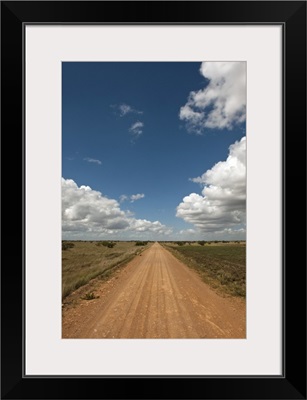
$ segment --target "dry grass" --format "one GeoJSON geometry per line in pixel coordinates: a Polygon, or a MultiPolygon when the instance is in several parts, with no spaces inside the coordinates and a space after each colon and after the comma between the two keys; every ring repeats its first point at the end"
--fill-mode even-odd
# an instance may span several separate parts
{"type": "Polygon", "coordinates": [[[116,242],[115,246],[111,248],[101,245],[101,242],[86,242],[78,241],[70,242],[75,246],[66,246],[67,242],[63,241],[62,248],[66,249],[62,251],[62,297],[63,299],[78,288],[86,284],[92,279],[101,276],[109,275],[111,270],[123,263],[130,260],[134,255],[140,253],[146,246],[135,246],[135,242],[116,242]]]}
{"type": "Polygon", "coordinates": [[[189,245],[163,244],[169,250],[178,258],[199,272],[203,280],[221,293],[224,293],[236,296],[245,297],[246,293],[246,247],[244,242],[239,243],[216,243],[202,246],[196,243],[189,245]]]}

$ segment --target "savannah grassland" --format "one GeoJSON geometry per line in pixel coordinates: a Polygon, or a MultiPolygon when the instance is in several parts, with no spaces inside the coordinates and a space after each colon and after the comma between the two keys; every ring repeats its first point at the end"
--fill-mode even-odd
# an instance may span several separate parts
{"type": "Polygon", "coordinates": [[[246,294],[246,245],[245,241],[233,242],[207,242],[201,241],[199,242],[165,242],[161,244],[180,260],[190,267],[196,270],[204,281],[221,294],[223,294],[245,298],[246,294]]]}
{"type": "MultiPolygon", "coordinates": [[[[104,241],[62,241],[62,298],[64,299],[79,288],[84,287],[85,299],[90,300],[94,298],[91,291],[91,282],[99,280],[108,280],[117,269],[125,265],[144,250],[152,245],[152,243],[131,241],[127,242],[121,241],[114,242],[104,241]]],[[[244,298],[246,293],[246,249],[245,242],[203,242],[162,242],[160,243],[183,263],[197,271],[204,282],[208,284],[219,293],[244,298]]]]}
{"type": "MultiPolygon", "coordinates": [[[[136,255],[149,246],[146,242],[132,242],[89,241],[62,241],[62,300],[77,289],[87,284],[95,278],[106,280],[116,269],[124,265],[128,262],[136,255]]],[[[90,294],[88,294],[90,301],[90,294]]]]}

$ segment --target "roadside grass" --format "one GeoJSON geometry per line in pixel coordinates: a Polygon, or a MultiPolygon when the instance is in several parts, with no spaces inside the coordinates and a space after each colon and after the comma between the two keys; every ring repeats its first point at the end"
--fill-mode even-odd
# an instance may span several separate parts
{"type": "Polygon", "coordinates": [[[131,260],[135,255],[140,253],[145,248],[150,246],[135,247],[135,242],[114,242],[115,246],[109,247],[104,245],[100,245],[101,242],[73,241],[74,246],[65,247],[65,240],[62,243],[62,300],[73,292],[93,279],[98,277],[102,279],[107,279],[111,274],[113,270],[131,260]]]}
{"type": "Polygon", "coordinates": [[[246,248],[245,243],[229,243],[221,244],[215,243],[213,246],[209,245],[185,245],[167,244],[162,244],[174,255],[189,266],[197,270],[200,274],[203,280],[219,292],[235,296],[246,297],[246,248]]]}
{"type": "Polygon", "coordinates": [[[86,293],[83,297],[80,297],[84,300],[93,300],[99,298],[99,296],[97,296],[93,293],[95,292],[90,292],[86,293]]]}

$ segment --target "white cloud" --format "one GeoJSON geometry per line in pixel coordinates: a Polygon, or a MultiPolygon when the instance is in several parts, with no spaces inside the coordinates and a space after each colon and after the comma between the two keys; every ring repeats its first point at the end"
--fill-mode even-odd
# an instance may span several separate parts
{"type": "Polygon", "coordinates": [[[176,216],[181,218],[190,223],[201,232],[207,232],[214,233],[223,231],[229,234],[230,230],[236,230],[245,229],[246,211],[246,136],[229,147],[229,155],[226,161],[219,162],[201,176],[191,180],[194,182],[199,183],[204,186],[201,194],[193,193],[183,198],[183,201],[178,205],[176,216]]]}
{"type": "Polygon", "coordinates": [[[205,88],[198,91],[191,91],[187,102],[180,110],[179,115],[180,119],[186,121],[188,129],[201,134],[205,128],[231,129],[236,124],[244,122],[246,117],[246,62],[203,62],[200,68],[200,72],[209,82],[205,88]]]}
{"type": "Polygon", "coordinates": [[[131,222],[131,228],[133,231],[140,232],[144,232],[149,231],[158,234],[164,234],[168,235],[172,233],[172,229],[168,228],[164,225],[157,221],[152,222],[145,219],[133,219],[131,222]]]}
{"type": "MultiPolygon", "coordinates": [[[[120,117],[124,117],[129,114],[143,114],[143,111],[138,110],[127,104],[123,103],[119,105],[111,105],[111,107],[116,109],[116,113],[120,113],[119,114],[120,117]]],[[[135,122],[130,126],[129,131],[133,136],[132,142],[134,142],[143,132],[144,123],[139,120],[135,122]]]]}
{"type": "Polygon", "coordinates": [[[226,228],[220,231],[212,232],[211,231],[207,232],[196,227],[193,229],[185,229],[177,231],[172,234],[172,240],[194,241],[203,240],[209,241],[218,240],[218,241],[225,240],[233,241],[238,240],[246,240],[246,232],[245,228],[231,229],[233,228],[226,228]]]}
{"type": "Polygon", "coordinates": [[[132,203],[137,200],[141,199],[145,197],[145,194],[137,194],[129,196],[125,195],[121,195],[119,199],[120,199],[120,202],[124,202],[125,201],[130,200],[131,204],[132,203]]]}
{"type": "Polygon", "coordinates": [[[191,229],[187,229],[181,230],[179,231],[178,234],[186,237],[186,238],[190,238],[192,241],[191,237],[195,237],[193,236],[198,233],[198,231],[194,229],[190,228],[191,229]]]}
{"type": "Polygon", "coordinates": [[[119,105],[119,107],[120,115],[123,116],[131,112],[132,112],[132,107],[126,104],[123,104],[119,105]]]}
{"type": "Polygon", "coordinates": [[[130,212],[121,210],[119,204],[116,200],[108,198],[98,191],[93,190],[88,186],[78,186],[73,180],[62,178],[62,224],[63,238],[68,239],[93,239],[103,237],[124,238],[130,238],[139,237],[140,233],[145,237],[149,239],[156,235],[167,235],[171,233],[171,229],[162,224],[158,220],[153,222],[145,220],[133,218],[130,212]]]}
{"type": "Polygon", "coordinates": [[[135,136],[133,137],[137,137],[143,133],[143,129],[144,125],[142,122],[138,121],[131,125],[131,128],[130,126],[129,131],[135,136]]]}
{"type": "Polygon", "coordinates": [[[121,195],[119,199],[120,203],[121,203],[129,199],[130,198],[126,195],[121,195]]]}
{"type": "Polygon", "coordinates": [[[130,197],[130,201],[133,202],[140,199],[144,198],[146,196],[143,194],[134,194],[136,195],[131,195],[130,197]]]}
{"type": "Polygon", "coordinates": [[[136,114],[143,114],[143,112],[139,110],[135,109],[131,106],[127,104],[123,103],[122,104],[113,106],[111,107],[116,107],[114,108],[118,109],[119,115],[122,117],[127,116],[125,115],[133,113],[136,114]]]}
{"type": "Polygon", "coordinates": [[[86,157],[85,159],[84,157],[84,161],[86,161],[90,163],[95,163],[99,165],[103,164],[102,163],[100,160],[86,157]]]}

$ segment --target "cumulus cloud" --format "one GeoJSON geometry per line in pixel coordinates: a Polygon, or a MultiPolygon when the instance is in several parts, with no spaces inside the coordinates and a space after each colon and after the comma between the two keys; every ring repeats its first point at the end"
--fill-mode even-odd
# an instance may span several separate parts
{"type": "Polygon", "coordinates": [[[200,68],[200,72],[209,82],[205,88],[197,91],[190,92],[187,103],[180,109],[179,118],[186,122],[189,130],[198,133],[202,133],[205,128],[230,129],[235,125],[244,122],[246,117],[246,62],[203,62],[200,68]]]}
{"type": "Polygon", "coordinates": [[[131,220],[131,229],[136,232],[144,232],[149,231],[158,234],[164,234],[168,235],[172,233],[172,229],[168,228],[164,225],[157,221],[152,222],[145,219],[135,219],[131,220]]]}
{"type": "Polygon", "coordinates": [[[85,159],[84,157],[84,161],[86,161],[90,163],[95,163],[99,165],[103,164],[102,163],[100,160],[86,157],[85,159]]]}
{"type": "Polygon", "coordinates": [[[137,237],[138,233],[142,232],[150,239],[152,235],[171,234],[171,229],[162,224],[158,220],[153,222],[145,220],[133,218],[130,212],[126,212],[120,209],[120,205],[116,200],[107,198],[100,192],[83,185],[79,187],[73,180],[62,178],[62,226],[63,236],[68,239],[74,238],[79,239],[106,237],[121,235],[124,237],[131,238],[137,237]]]}
{"type": "Polygon", "coordinates": [[[198,231],[194,229],[191,228],[189,229],[180,230],[179,233],[178,231],[179,235],[183,235],[188,237],[191,238],[191,235],[195,235],[198,231]]]}
{"type": "Polygon", "coordinates": [[[134,135],[132,136],[137,137],[143,133],[143,129],[144,125],[142,122],[138,121],[131,125],[131,128],[130,126],[129,131],[134,135]]]}
{"type": "Polygon", "coordinates": [[[127,104],[123,103],[119,105],[113,105],[112,107],[117,109],[120,116],[123,117],[127,115],[128,114],[143,114],[143,112],[134,108],[127,104]]]}
{"type": "Polygon", "coordinates": [[[208,232],[215,233],[220,232],[229,233],[231,229],[238,232],[245,229],[246,213],[246,136],[240,140],[236,142],[229,147],[229,154],[227,160],[219,162],[199,177],[193,178],[192,181],[202,185],[203,189],[201,194],[193,193],[183,198],[183,201],[178,205],[176,216],[181,218],[194,225],[195,228],[202,232],[208,232]]]}

